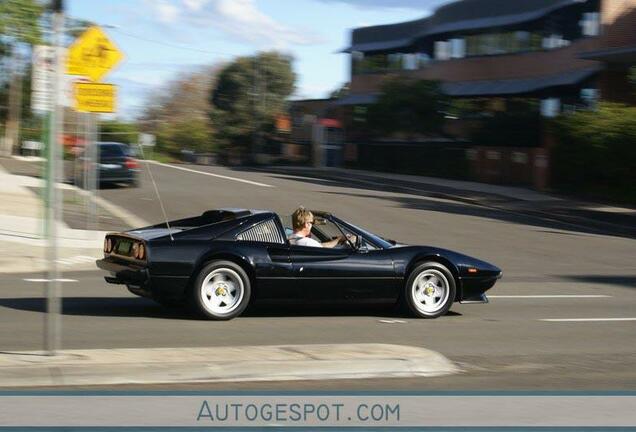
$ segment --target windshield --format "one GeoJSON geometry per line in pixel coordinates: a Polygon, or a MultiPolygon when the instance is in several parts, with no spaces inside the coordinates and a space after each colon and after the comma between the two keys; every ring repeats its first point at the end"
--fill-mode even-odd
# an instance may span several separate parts
{"type": "Polygon", "coordinates": [[[386,249],[394,246],[389,242],[375,234],[371,233],[371,232],[350,223],[346,222],[334,217],[334,219],[340,224],[350,228],[357,231],[369,240],[381,248],[386,249]]]}
{"type": "Polygon", "coordinates": [[[122,157],[126,155],[125,148],[122,144],[102,144],[99,146],[100,152],[100,156],[103,158],[118,157],[122,157]]]}

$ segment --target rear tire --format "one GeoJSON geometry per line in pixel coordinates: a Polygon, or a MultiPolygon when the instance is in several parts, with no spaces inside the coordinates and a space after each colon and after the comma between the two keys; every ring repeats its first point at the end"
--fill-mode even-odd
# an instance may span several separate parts
{"type": "Polygon", "coordinates": [[[432,319],[446,314],[450,309],[455,299],[456,293],[456,287],[454,278],[448,267],[436,262],[426,262],[416,266],[410,274],[404,288],[404,296],[405,302],[410,310],[416,317],[432,319]]]}
{"type": "Polygon", "coordinates": [[[249,278],[245,271],[234,262],[219,259],[208,264],[201,270],[194,283],[190,292],[192,305],[195,311],[205,318],[215,320],[228,320],[234,318],[242,313],[248,305],[251,295],[251,286],[249,278]]]}

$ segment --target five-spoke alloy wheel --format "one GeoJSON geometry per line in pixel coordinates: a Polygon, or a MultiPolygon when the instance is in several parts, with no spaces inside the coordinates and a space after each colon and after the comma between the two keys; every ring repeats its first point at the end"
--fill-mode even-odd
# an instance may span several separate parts
{"type": "Polygon", "coordinates": [[[250,280],[244,270],[238,265],[230,261],[213,261],[205,266],[199,274],[193,286],[191,299],[196,310],[206,318],[218,320],[228,320],[240,315],[248,305],[251,294],[250,280]]]}
{"type": "Polygon", "coordinates": [[[455,281],[450,271],[442,264],[435,262],[426,262],[416,266],[410,274],[406,284],[404,292],[406,303],[411,311],[417,316],[424,318],[436,318],[447,313],[455,299],[456,291],[455,281]]]}

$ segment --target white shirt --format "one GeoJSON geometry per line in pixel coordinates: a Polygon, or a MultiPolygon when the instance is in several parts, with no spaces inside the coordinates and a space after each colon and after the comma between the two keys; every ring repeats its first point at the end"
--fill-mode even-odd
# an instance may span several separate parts
{"type": "Polygon", "coordinates": [[[306,246],[315,247],[322,247],[321,243],[309,237],[305,237],[297,233],[292,233],[288,238],[288,239],[292,245],[306,246]]]}

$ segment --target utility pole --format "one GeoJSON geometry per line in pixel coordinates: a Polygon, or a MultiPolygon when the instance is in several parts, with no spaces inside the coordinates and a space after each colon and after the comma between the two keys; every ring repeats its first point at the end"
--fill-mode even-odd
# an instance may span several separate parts
{"type": "Polygon", "coordinates": [[[56,355],[60,348],[61,342],[61,292],[60,277],[57,260],[58,256],[57,232],[58,224],[62,214],[61,190],[59,184],[63,177],[63,160],[60,156],[62,155],[63,115],[61,99],[61,84],[63,77],[63,33],[64,19],[63,0],[52,0],[53,12],[53,38],[52,43],[55,53],[55,70],[53,84],[52,110],[50,116],[50,131],[48,151],[48,173],[47,190],[48,196],[46,214],[47,218],[48,252],[47,312],[45,326],[45,349],[48,355],[56,355]]]}

